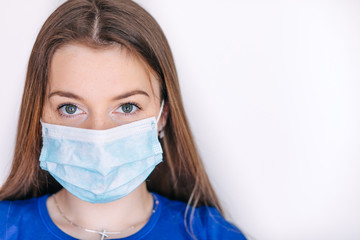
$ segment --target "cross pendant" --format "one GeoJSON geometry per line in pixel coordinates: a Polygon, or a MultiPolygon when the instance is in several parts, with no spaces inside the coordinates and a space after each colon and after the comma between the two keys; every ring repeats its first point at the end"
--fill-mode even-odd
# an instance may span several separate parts
{"type": "Polygon", "coordinates": [[[109,237],[110,236],[106,234],[106,230],[105,229],[101,232],[97,232],[101,235],[101,240],[105,240],[103,239],[109,237]]]}

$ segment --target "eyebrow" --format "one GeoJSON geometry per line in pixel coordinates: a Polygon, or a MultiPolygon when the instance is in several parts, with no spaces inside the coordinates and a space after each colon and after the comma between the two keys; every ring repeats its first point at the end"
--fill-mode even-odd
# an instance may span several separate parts
{"type": "Polygon", "coordinates": [[[62,91],[55,91],[51,93],[50,93],[48,97],[49,98],[50,98],[56,95],[63,97],[72,98],[78,100],[83,100],[83,98],[77,95],[70,92],[62,91]]]}
{"type": "Polygon", "coordinates": [[[113,100],[119,100],[125,98],[127,98],[134,95],[144,95],[148,97],[150,97],[148,93],[142,90],[135,90],[128,92],[117,96],[112,99],[113,100]]]}
{"type": "MultiPolygon", "coordinates": [[[[122,99],[127,98],[134,95],[144,95],[148,97],[150,97],[148,93],[144,91],[140,90],[134,90],[117,96],[112,99],[113,101],[122,99]]],[[[83,100],[83,98],[73,93],[65,91],[55,91],[51,93],[50,93],[48,97],[49,98],[50,98],[56,95],[63,97],[72,98],[78,100],[83,100]]]]}

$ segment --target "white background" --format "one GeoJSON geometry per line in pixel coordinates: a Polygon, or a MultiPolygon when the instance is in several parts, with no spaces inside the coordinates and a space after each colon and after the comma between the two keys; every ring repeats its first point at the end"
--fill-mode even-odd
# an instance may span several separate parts
{"type": "MultiPolygon", "coordinates": [[[[235,223],[246,233],[259,240],[317,239],[322,240],[351,240],[360,239],[360,95],[360,1],[338,0],[334,1],[226,0],[187,0],[177,1],[155,0],[138,0],[159,22],[168,38],[174,54],[179,73],[184,101],[189,120],[210,178],[224,206],[228,218],[235,223]]],[[[59,0],[1,1],[0,30],[0,72],[1,76],[0,97],[0,184],[6,178],[10,165],[15,139],[15,132],[27,61],[37,33],[48,15],[63,1],[59,0]]]]}

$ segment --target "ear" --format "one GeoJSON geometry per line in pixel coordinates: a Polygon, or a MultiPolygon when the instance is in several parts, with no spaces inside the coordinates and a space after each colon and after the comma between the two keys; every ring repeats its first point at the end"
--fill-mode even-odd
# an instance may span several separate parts
{"type": "Polygon", "coordinates": [[[163,110],[161,116],[159,120],[159,129],[157,130],[162,131],[166,125],[168,117],[169,111],[169,104],[166,102],[165,101],[163,108],[163,110]]]}

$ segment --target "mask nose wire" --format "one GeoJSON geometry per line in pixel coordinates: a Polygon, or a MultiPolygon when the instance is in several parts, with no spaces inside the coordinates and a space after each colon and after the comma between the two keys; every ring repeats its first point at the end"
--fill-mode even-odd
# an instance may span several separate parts
{"type": "Polygon", "coordinates": [[[164,105],[164,100],[162,100],[159,113],[156,119],[156,123],[158,123],[158,121],[159,121],[162,114],[163,109],[164,105]]]}

